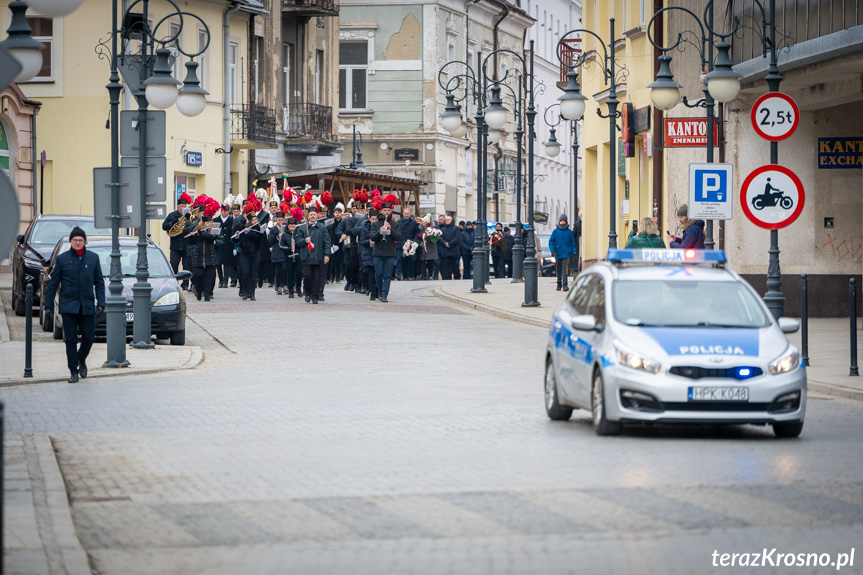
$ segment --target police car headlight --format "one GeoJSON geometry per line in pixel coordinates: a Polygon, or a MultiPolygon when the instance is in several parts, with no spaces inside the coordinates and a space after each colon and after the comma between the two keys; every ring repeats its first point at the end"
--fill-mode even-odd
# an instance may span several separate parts
{"type": "Polygon", "coordinates": [[[635,353],[616,342],[614,345],[618,361],[622,365],[629,368],[644,371],[655,374],[659,372],[661,364],[651,359],[639,355],[635,353]]]}
{"type": "Polygon", "coordinates": [[[551,263],[555,263],[556,262],[556,258],[554,257],[550,257],[546,258],[546,260],[551,263]]]}
{"type": "Polygon", "coordinates": [[[164,295],[153,305],[155,306],[159,306],[178,305],[180,302],[180,296],[179,292],[175,291],[164,295]]]}
{"type": "Polygon", "coordinates": [[[800,364],[800,357],[796,349],[792,348],[787,353],[770,363],[769,368],[771,374],[775,375],[791,371],[797,368],[800,364]]]}

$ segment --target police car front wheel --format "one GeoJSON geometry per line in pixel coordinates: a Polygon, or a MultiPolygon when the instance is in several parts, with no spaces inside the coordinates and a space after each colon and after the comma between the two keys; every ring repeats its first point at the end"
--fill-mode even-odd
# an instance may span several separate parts
{"type": "Polygon", "coordinates": [[[559,421],[569,420],[571,416],[573,409],[568,407],[561,406],[558,399],[558,394],[554,366],[552,358],[548,356],[546,366],[544,389],[545,405],[548,417],[552,420],[559,421]]]}
{"type": "Polygon", "coordinates": [[[622,430],[622,424],[618,422],[613,422],[606,419],[605,400],[604,388],[602,375],[598,369],[594,373],[592,391],[592,399],[591,406],[594,431],[600,436],[611,435],[619,435],[622,430]]]}

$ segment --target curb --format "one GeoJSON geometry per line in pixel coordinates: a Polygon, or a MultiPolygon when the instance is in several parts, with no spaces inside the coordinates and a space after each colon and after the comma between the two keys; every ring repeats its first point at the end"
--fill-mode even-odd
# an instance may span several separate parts
{"type": "Polygon", "coordinates": [[[503,310],[490,306],[475,303],[444,292],[441,288],[433,288],[432,292],[435,296],[455,304],[506,319],[530,325],[547,329],[551,323],[503,310]]]}
{"type": "MultiPolygon", "coordinates": [[[[538,327],[547,328],[548,323],[487,305],[472,302],[445,292],[440,288],[432,288],[432,293],[437,297],[457,305],[506,319],[538,327]]],[[[838,385],[808,380],[807,385],[809,391],[858,402],[863,402],[863,391],[838,385]]]]}
{"type": "Polygon", "coordinates": [[[814,381],[807,381],[807,385],[808,391],[814,392],[863,403],[863,391],[832,384],[825,383],[814,381]]]}
{"type": "MultiPolygon", "coordinates": [[[[98,379],[108,377],[123,377],[141,375],[149,375],[168,371],[194,369],[204,362],[204,354],[199,346],[189,346],[190,350],[190,357],[183,365],[173,367],[143,370],[132,370],[121,368],[107,369],[91,375],[86,379],[98,379]]],[[[68,381],[68,377],[63,376],[57,378],[33,379],[28,381],[23,379],[9,382],[0,382],[0,388],[13,387],[23,385],[49,383],[59,383],[68,381]]],[[[83,383],[87,383],[84,379],[83,383]]]]}
{"type": "Polygon", "coordinates": [[[41,481],[32,481],[33,496],[40,537],[47,556],[59,561],[64,573],[85,575],[92,573],[88,557],[79,540],[69,504],[65,483],[49,435],[42,433],[32,434],[33,445],[40,474],[41,481]]]}

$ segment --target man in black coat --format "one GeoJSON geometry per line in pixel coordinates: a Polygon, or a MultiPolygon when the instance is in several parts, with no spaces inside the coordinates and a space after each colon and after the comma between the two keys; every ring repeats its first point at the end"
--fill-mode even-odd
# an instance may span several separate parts
{"type": "Polygon", "coordinates": [[[469,220],[465,222],[465,227],[461,232],[460,245],[462,264],[464,270],[463,277],[465,279],[472,279],[471,269],[472,261],[472,251],[474,247],[475,235],[474,225],[472,221],[469,220]]]}
{"type": "Polygon", "coordinates": [[[504,228],[504,235],[506,240],[506,244],[503,257],[504,267],[506,271],[506,277],[512,278],[513,274],[513,251],[515,239],[511,232],[511,230],[508,226],[504,228]]]}
{"type": "Polygon", "coordinates": [[[234,243],[238,243],[239,265],[241,277],[239,294],[244,301],[248,299],[255,301],[255,292],[257,285],[257,269],[259,255],[263,241],[264,235],[260,230],[256,213],[250,212],[247,216],[247,225],[243,225],[241,220],[238,227],[235,223],[235,232],[239,233],[234,243]]]}
{"type": "Polygon", "coordinates": [[[61,285],[58,313],[62,314],[64,338],[66,348],[67,362],[70,373],[69,383],[77,383],[79,375],[83,378],[87,377],[86,359],[90,351],[95,338],[95,319],[103,313],[105,306],[105,286],[99,256],[85,249],[86,235],[82,229],[76,226],[70,234],[71,249],[57,256],[50,275],[50,281],[43,300],[45,311],[53,311],[55,294],[61,285]],[[76,349],[79,329],[81,334],[81,347],[76,349]]]}
{"type": "Polygon", "coordinates": [[[452,216],[447,215],[444,220],[444,224],[441,229],[442,234],[438,246],[438,250],[441,260],[441,276],[443,280],[459,279],[458,268],[458,262],[461,251],[461,231],[454,223],[452,216]]]}
{"type": "Polygon", "coordinates": [[[237,273],[238,260],[235,250],[235,246],[230,237],[235,233],[234,227],[236,223],[243,222],[240,204],[235,204],[231,206],[232,210],[232,214],[223,220],[221,228],[222,242],[218,247],[218,251],[220,263],[224,270],[223,281],[219,285],[220,288],[228,288],[230,280],[230,287],[237,287],[238,271],[237,273]]]}
{"type": "MultiPolygon", "coordinates": [[[[185,236],[193,230],[196,224],[187,221],[187,224],[182,232],[170,238],[170,247],[169,252],[170,258],[170,263],[175,274],[179,272],[179,266],[181,262],[184,270],[192,271],[192,263],[185,238],[185,236]]],[[[188,215],[189,211],[188,205],[191,201],[191,197],[187,194],[184,191],[177,200],[177,209],[169,214],[163,222],[162,227],[163,231],[169,231],[178,221],[184,214],[188,215]]],[[[181,287],[184,291],[189,289],[189,280],[183,280],[181,287]]]]}
{"type": "Polygon", "coordinates": [[[393,203],[383,201],[379,219],[371,227],[371,239],[374,243],[373,250],[373,258],[375,273],[375,279],[378,297],[381,302],[386,303],[396,259],[396,246],[401,237],[400,227],[395,223],[392,217],[392,211],[393,203]]]}
{"type": "Polygon", "coordinates": [[[203,215],[195,233],[186,240],[196,242],[195,258],[192,282],[197,300],[201,301],[202,295],[207,302],[212,299],[216,276],[217,248],[216,243],[220,236],[211,232],[213,225],[212,218],[203,215]]]}
{"type": "Polygon", "coordinates": [[[303,270],[305,301],[317,304],[323,281],[323,269],[328,262],[331,249],[330,235],[324,224],[318,221],[318,212],[316,206],[312,205],[308,208],[307,224],[298,225],[294,235],[296,247],[300,252],[303,270]]]}

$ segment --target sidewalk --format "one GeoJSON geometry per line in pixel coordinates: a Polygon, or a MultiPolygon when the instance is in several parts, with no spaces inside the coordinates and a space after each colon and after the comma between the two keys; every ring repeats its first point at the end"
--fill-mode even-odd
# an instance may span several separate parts
{"type": "MultiPolygon", "coordinates": [[[[555,309],[562,303],[566,293],[555,291],[556,278],[540,277],[538,281],[538,293],[539,307],[521,307],[524,297],[524,283],[513,284],[510,279],[491,279],[492,283],[486,287],[488,294],[471,293],[472,281],[445,282],[440,286],[433,289],[434,295],[455,304],[507,319],[547,329],[555,309]]],[[[863,376],[849,377],[850,353],[849,318],[809,319],[809,353],[811,365],[807,369],[809,391],[860,401],[863,401],[863,376]]],[[[858,365],[863,359],[863,335],[858,324],[858,365]]],[[[788,336],[789,341],[800,349],[801,335],[799,331],[788,336]]]]}

